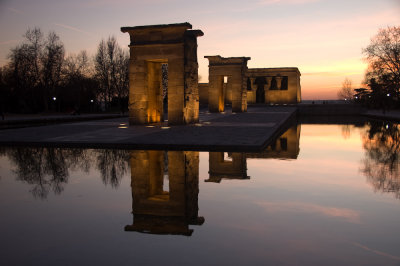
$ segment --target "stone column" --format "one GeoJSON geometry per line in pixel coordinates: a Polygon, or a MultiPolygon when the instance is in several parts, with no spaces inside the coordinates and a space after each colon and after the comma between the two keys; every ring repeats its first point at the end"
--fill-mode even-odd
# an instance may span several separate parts
{"type": "Polygon", "coordinates": [[[183,72],[184,74],[184,62],[183,58],[178,57],[168,61],[168,124],[173,125],[178,125],[184,123],[184,94],[185,90],[184,77],[183,72]]]}
{"type": "Polygon", "coordinates": [[[282,78],[280,74],[279,74],[275,77],[277,84],[277,89],[280,90],[281,88],[281,86],[282,78]]]}
{"type": "Polygon", "coordinates": [[[256,78],[252,77],[250,78],[251,84],[251,89],[254,93],[257,89],[256,84],[254,84],[256,78]]]}
{"type": "Polygon", "coordinates": [[[220,112],[224,111],[224,104],[223,83],[223,76],[215,75],[210,72],[209,75],[209,100],[208,98],[209,110],[211,112],[220,112]]]}
{"type": "Polygon", "coordinates": [[[269,76],[265,77],[265,78],[267,82],[268,83],[264,85],[267,86],[263,88],[266,90],[268,90],[271,86],[272,81],[272,77],[267,77],[269,76]]]}
{"type": "Polygon", "coordinates": [[[246,111],[243,109],[243,101],[242,101],[244,94],[243,96],[243,91],[242,76],[238,75],[236,76],[232,76],[232,78],[230,80],[232,84],[232,112],[242,112],[246,111]]]}

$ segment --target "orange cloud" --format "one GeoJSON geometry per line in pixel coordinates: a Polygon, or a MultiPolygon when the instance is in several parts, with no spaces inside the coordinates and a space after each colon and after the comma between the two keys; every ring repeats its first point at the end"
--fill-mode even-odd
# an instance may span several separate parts
{"type": "Polygon", "coordinates": [[[318,214],[324,216],[335,218],[340,218],[352,223],[360,223],[360,213],[354,210],[343,208],[328,207],[311,203],[301,202],[257,202],[258,205],[264,208],[268,212],[294,212],[301,213],[318,214]]]}

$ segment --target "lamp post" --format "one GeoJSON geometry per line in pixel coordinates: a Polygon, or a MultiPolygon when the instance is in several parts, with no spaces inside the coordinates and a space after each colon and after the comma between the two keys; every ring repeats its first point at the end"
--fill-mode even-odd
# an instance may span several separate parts
{"type": "Polygon", "coordinates": [[[52,97],[54,108],[55,113],[57,111],[56,108],[57,110],[56,102],[57,98],[55,97],[56,96],[52,97]]]}

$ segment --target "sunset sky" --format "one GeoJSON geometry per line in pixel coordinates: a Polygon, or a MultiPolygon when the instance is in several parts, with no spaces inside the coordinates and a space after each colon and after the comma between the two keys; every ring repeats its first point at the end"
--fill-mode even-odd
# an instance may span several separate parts
{"type": "Polygon", "coordinates": [[[347,77],[352,80],[354,87],[360,87],[367,65],[362,59],[362,49],[368,45],[372,36],[376,34],[379,28],[390,26],[400,26],[400,0],[217,0],[203,0],[199,1],[185,0],[55,0],[0,0],[0,66],[6,64],[10,48],[14,47],[23,40],[22,36],[28,28],[39,27],[46,33],[52,29],[60,36],[68,53],[77,53],[81,50],[86,50],[93,56],[100,40],[111,35],[115,36],[122,47],[129,45],[129,35],[121,32],[119,27],[188,22],[192,24],[194,29],[200,29],[206,34],[198,39],[198,49],[199,71],[201,82],[208,82],[208,60],[204,59],[204,55],[220,55],[224,57],[247,56],[252,58],[248,64],[249,68],[266,67],[298,67],[302,75],[301,82],[303,99],[335,99],[343,81],[347,77]]]}

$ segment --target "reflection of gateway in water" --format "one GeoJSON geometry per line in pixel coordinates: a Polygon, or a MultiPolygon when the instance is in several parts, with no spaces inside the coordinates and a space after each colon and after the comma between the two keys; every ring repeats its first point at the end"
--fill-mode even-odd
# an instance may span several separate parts
{"type": "Polygon", "coordinates": [[[190,151],[189,152],[181,151],[131,151],[131,171],[132,201],[133,224],[125,226],[125,231],[134,231],[155,234],[166,234],[185,235],[190,236],[194,229],[189,229],[189,225],[200,225],[204,223],[204,218],[198,216],[199,171],[199,153],[190,151]],[[165,190],[166,186],[164,176],[168,172],[167,178],[169,178],[169,191],[165,190]],[[168,161],[166,166],[163,165],[166,160],[168,161]]]}
{"type": "Polygon", "coordinates": [[[222,179],[250,179],[247,175],[247,167],[245,155],[244,153],[232,152],[234,153],[214,152],[209,152],[209,179],[205,182],[213,182],[220,183],[222,179]]]}
{"type": "Polygon", "coordinates": [[[266,150],[260,153],[246,153],[246,158],[250,158],[254,159],[261,158],[288,159],[297,159],[300,150],[299,145],[301,126],[299,123],[299,125],[295,125],[291,127],[284,133],[274,141],[272,143],[266,150]]]}
{"type": "Polygon", "coordinates": [[[299,153],[300,125],[295,125],[290,128],[270,145],[265,151],[258,153],[244,153],[234,152],[230,153],[218,152],[209,152],[209,179],[205,180],[207,182],[213,182],[220,183],[222,179],[251,179],[247,174],[247,159],[265,159],[269,158],[282,159],[296,159],[299,153]]]}

